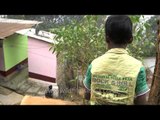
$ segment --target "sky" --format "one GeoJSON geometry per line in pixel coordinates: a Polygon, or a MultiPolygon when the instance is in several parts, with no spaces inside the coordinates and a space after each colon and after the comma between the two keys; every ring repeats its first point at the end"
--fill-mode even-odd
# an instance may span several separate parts
{"type": "Polygon", "coordinates": [[[153,16],[155,15],[144,15],[144,17],[145,21],[149,19],[153,16]]]}

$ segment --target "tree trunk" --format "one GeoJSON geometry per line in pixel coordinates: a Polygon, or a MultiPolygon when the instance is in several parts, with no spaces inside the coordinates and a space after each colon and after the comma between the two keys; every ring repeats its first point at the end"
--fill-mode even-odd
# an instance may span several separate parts
{"type": "Polygon", "coordinates": [[[74,79],[74,73],[72,65],[69,61],[65,60],[66,61],[61,60],[63,59],[63,54],[59,54],[57,57],[57,83],[59,87],[59,96],[63,98],[63,97],[69,93],[69,88],[70,90],[71,86],[69,82],[69,81],[74,79]]]}
{"type": "Polygon", "coordinates": [[[160,18],[157,23],[158,24],[158,28],[157,43],[156,58],[156,63],[154,71],[153,78],[152,82],[151,89],[149,96],[149,102],[151,105],[155,105],[160,104],[160,18]]]}
{"type": "Polygon", "coordinates": [[[56,78],[57,84],[59,88],[59,97],[61,97],[62,93],[63,95],[66,89],[65,79],[64,70],[64,65],[61,61],[62,54],[59,54],[57,57],[57,71],[56,78]]]}

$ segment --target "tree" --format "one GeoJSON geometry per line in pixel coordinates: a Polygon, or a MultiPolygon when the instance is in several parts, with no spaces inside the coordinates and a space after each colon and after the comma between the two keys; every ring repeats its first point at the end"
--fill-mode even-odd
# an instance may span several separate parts
{"type": "MultiPolygon", "coordinates": [[[[52,29],[51,31],[56,35],[55,39],[58,44],[54,44],[52,48],[53,52],[55,52],[56,50],[57,55],[61,54],[61,64],[65,64],[63,63],[69,64],[70,68],[74,69],[73,70],[74,76],[72,79],[76,80],[80,73],[83,80],[84,77],[88,66],[90,64],[92,60],[105,53],[107,49],[106,48],[105,38],[104,29],[104,21],[105,23],[106,16],[86,15],[80,21],[72,20],[69,25],[68,23],[67,25],[52,29]]],[[[134,26],[134,42],[127,49],[131,55],[139,59],[141,59],[142,50],[141,47],[143,44],[143,37],[145,33],[145,28],[146,30],[148,24],[140,21],[140,20],[142,16],[130,16],[134,26]],[[138,52],[137,50],[138,47],[138,52]]],[[[66,74],[69,70],[65,68],[64,74],[66,74]]],[[[66,83],[68,83],[68,81],[73,81],[70,79],[65,79],[66,83]]]]}
{"type": "Polygon", "coordinates": [[[148,57],[155,57],[156,55],[156,42],[157,38],[156,40],[157,30],[157,23],[156,25],[157,21],[157,16],[153,16],[146,22],[151,26],[147,28],[145,34],[145,42],[143,46],[142,45],[142,49],[144,49],[143,54],[144,52],[143,56],[148,57]]]}
{"type": "Polygon", "coordinates": [[[58,44],[54,45],[53,46],[54,51],[56,51],[58,55],[59,53],[63,55],[63,57],[60,61],[65,62],[73,66],[70,68],[73,68],[76,75],[76,77],[78,73],[75,72],[81,71],[82,77],[84,77],[85,71],[87,67],[93,59],[105,52],[105,48],[104,33],[103,34],[104,28],[104,24],[99,23],[99,21],[101,21],[104,16],[84,16],[82,20],[81,21],[73,20],[72,21],[70,24],[54,29],[51,31],[57,35],[55,38],[57,40],[58,44]],[[96,45],[96,49],[95,47],[96,45]]]}
{"type": "Polygon", "coordinates": [[[149,103],[152,104],[157,105],[155,104],[160,104],[160,20],[158,20],[158,29],[157,42],[156,57],[156,64],[154,72],[153,77],[151,88],[151,90],[149,96],[149,103]]]}
{"type": "Polygon", "coordinates": [[[83,15],[80,16],[76,15],[8,15],[3,17],[14,19],[18,19],[31,20],[35,20],[44,22],[42,23],[37,26],[35,26],[35,28],[37,31],[37,33],[40,29],[41,30],[49,31],[50,28],[53,28],[58,27],[62,25],[64,25],[70,23],[71,20],[74,19],[79,20],[81,19],[83,15]]]}
{"type": "Polygon", "coordinates": [[[153,45],[153,42],[152,41],[148,39],[148,35],[151,30],[150,31],[150,26],[151,26],[149,22],[143,20],[144,18],[144,16],[142,15],[136,15],[134,16],[130,16],[131,19],[133,23],[133,40],[132,44],[129,45],[127,49],[130,55],[142,61],[145,56],[146,58],[146,52],[144,51],[148,51],[147,52],[151,50],[147,48],[150,48],[150,45],[153,45]]]}

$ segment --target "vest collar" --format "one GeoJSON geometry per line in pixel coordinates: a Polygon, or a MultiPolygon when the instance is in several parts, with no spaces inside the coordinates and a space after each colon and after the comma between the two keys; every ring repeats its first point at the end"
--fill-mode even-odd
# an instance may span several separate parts
{"type": "Polygon", "coordinates": [[[127,54],[129,53],[125,50],[127,49],[121,48],[114,48],[109,50],[105,53],[109,53],[122,54],[127,54]]]}

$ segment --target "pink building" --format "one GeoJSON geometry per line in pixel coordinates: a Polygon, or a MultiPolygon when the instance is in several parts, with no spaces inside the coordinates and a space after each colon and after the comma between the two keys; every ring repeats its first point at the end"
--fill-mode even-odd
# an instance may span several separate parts
{"type": "Polygon", "coordinates": [[[28,63],[29,77],[32,78],[49,82],[56,83],[56,68],[57,62],[56,55],[51,53],[53,52],[51,51],[49,51],[51,44],[52,42],[53,44],[53,40],[48,38],[39,36],[40,35],[35,35],[34,32],[33,32],[26,30],[20,30],[22,31],[18,31],[18,33],[23,34],[27,34],[28,38],[28,63]]]}

